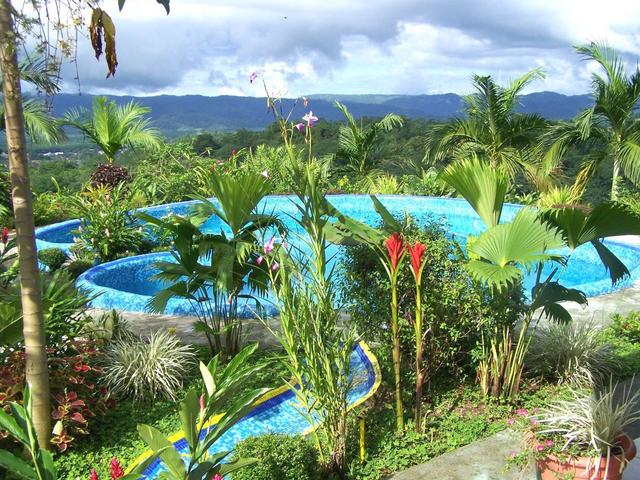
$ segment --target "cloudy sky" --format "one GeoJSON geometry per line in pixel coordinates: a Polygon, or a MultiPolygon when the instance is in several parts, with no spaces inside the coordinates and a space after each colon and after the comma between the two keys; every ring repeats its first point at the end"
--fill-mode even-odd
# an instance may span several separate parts
{"type": "MultiPolygon", "coordinates": [[[[536,67],[541,67],[548,78],[533,85],[531,91],[550,90],[568,94],[585,93],[589,88],[589,76],[594,66],[581,61],[571,47],[576,43],[605,40],[620,50],[634,67],[640,55],[640,2],[633,0],[230,0],[171,0],[171,14],[166,16],[163,8],[151,0],[128,0],[122,13],[117,13],[116,0],[104,0],[103,5],[116,22],[119,67],[115,79],[105,79],[106,65],[94,59],[87,39],[81,39],[78,48],[82,92],[143,95],[162,94],[243,95],[262,96],[261,84],[248,84],[249,73],[256,70],[264,77],[271,90],[293,96],[316,93],[367,94],[469,93],[471,73],[490,74],[504,82],[536,67]]],[[[65,91],[78,91],[67,70],[65,91]]]]}

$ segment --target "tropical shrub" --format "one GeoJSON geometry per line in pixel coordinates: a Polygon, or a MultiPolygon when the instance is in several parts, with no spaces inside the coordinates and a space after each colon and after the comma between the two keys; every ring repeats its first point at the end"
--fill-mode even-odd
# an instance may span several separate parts
{"type": "Polygon", "coordinates": [[[602,339],[613,346],[613,352],[616,358],[617,369],[616,374],[621,378],[637,375],[640,371],[640,313],[636,312],[632,312],[626,315],[616,314],[612,315],[612,323],[602,330],[602,339]]]}
{"type": "Polygon", "coordinates": [[[66,253],[62,250],[58,248],[49,248],[38,251],[38,260],[50,270],[48,271],[55,271],[61,268],[66,261],[67,257],[66,253]]]}
{"type": "Polygon", "coordinates": [[[164,219],[158,219],[146,214],[139,214],[140,218],[166,231],[176,248],[171,252],[176,262],[157,262],[154,266],[160,271],[154,277],[169,285],[156,294],[148,304],[150,310],[159,313],[163,312],[169,299],[176,297],[187,298],[199,319],[195,328],[205,334],[212,352],[231,356],[239,350],[242,336],[242,322],[238,309],[239,298],[253,299],[256,311],[260,309],[260,302],[252,293],[266,291],[268,280],[265,266],[259,259],[259,242],[270,228],[282,230],[279,220],[273,215],[258,212],[258,204],[270,189],[269,181],[261,175],[244,172],[233,177],[215,171],[210,173],[209,185],[216,194],[217,205],[201,197],[192,217],[186,218],[174,215],[164,219]],[[212,234],[203,233],[198,227],[214,214],[227,225],[230,233],[223,231],[212,234]]]}
{"type": "Polygon", "coordinates": [[[233,474],[233,480],[319,480],[322,476],[317,450],[305,437],[280,434],[267,434],[259,436],[250,437],[238,443],[235,450],[237,457],[256,458],[259,462],[233,474]]]}
{"type": "Polygon", "coordinates": [[[120,184],[131,182],[131,177],[127,168],[122,166],[107,163],[98,165],[90,177],[90,185],[94,188],[102,187],[113,188],[120,184]]]}
{"type": "MultiPolygon", "coordinates": [[[[98,366],[100,354],[94,341],[75,341],[48,350],[50,374],[52,421],[56,425],[52,441],[62,453],[81,436],[88,435],[91,419],[97,415],[103,415],[108,408],[113,408],[115,404],[107,388],[98,386],[98,381],[104,371],[98,366]]],[[[7,356],[0,368],[0,407],[8,412],[10,401],[22,402],[22,395],[25,385],[25,353],[18,349],[7,356]]]]}
{"type": "Polygon", "coordinates": [[[629,341],[640,345],[640,312],[632,312],[626,315],[616,314],[611,316],[612,322],[610,329],[612,333],[629,341]]]}
{"type": "Polygon", "coordinates": [[[182,344],[178,337],[162,330],[151,333],[148,337],[137,337],[131,334],[121,336],[110,342],[105,348],[101,364],[105,370],[101,381],[116,397],[131,398],[137,402],[154,401],[158,399],[170,399],[176,401],[178,392],[182,389],[184,379],[195,363],[195,355],[191,346],[182,344]]]}
{"type": "Polygon", "coordinates": [[[345,475],[348,397],[353,381],[351,374],[351,355],[356,342],[356,333],[351,325],[340,325],[340,309],[336,306],[337,289],[327,263],[327,234],[329,218],[337,213],[327,200],[320,185],[321,180],[311,163],[297,166],[294,177],[298,179],[296,191],[299,203],[298,208],[301,215],[297,225],[307,234],[303,238],[307,243],[304,249],[287,248],[272,242],[269,249],[265,249],[263,263],[267,265],[280,318],[280,331],[271,331],[286,353],[283,363],[292,377],[290,384],[302,412],[311,424],[318,424],[318,428],[313,433],[322,457],[323,464],[331,471],[345,475]]]}
{"type": "Polygon", "coordinates": [[[169,480],[186,480],[196,478],[222,478],[256,462],[255,459],[236,458],[233,462],[226,459],[231,456],[232,451],[224,451],[211,455],[209,451],[221,437],[226,432],[245,416],[254,406],[254,402],[268,391],[267,389],[253,389],[242,391],[245,384],[265,367],[264,363],[251,363],[250,358],[257,348],[257,344],[243,348],[223,369],[219,356],[214,357],[207,365],[200,363],[200,370],[204,386],[202,390],[191,389],[180,403],[180,422],[187,446],[187,454],[177,450],[174,444],[153,426],[138,424],[138,433],[151,451],[150,457],[142,461],[133,469],[133,473],[139,473],[147,467],[149,461],[159,458],[167,469],[162,478],[169,480]],[[211,420],[216,417],[216,424],[211,426],[211,420]]]}
{"type": "Polygon", "coordinates": [[[550,324],[538,327],[532,336],[526,358],[527,369],[532,373],[542,375],[560,383],[580,383],[587,379],[592,379],[601,382],[606,379],[616,370],[617,364],[612,345],[604,341],[601,334],[601,328],[589,323],[570,322],[565,324],[550,324]]]}
{"type": "Polygon", "coordinates": [[[131,210],[132,193],[127,190],[124,184],[120,184],[110,190],[104,187],[96,188],[90,188],[76,197],[73,202],[80,217],[80,225],[75,233],[76,242],[86,250],[92,252],[103,262],[114,260],[120,256],[132,254],[140,250],[143,243],[144,234],[142,228],[135,223],[131,210]]]}
{"type": "Polygon", "coordinates": [[[34,221],[36,226],[42,225],[46,225],[59,222],[73,218],[77,216],[73,199],[72,195],[62,192],[44,192],[33,196],[33,207],[34,221]]]}
{"type": "MultiPolygon", "coordinates": [[[[67,272],[60,270],[51,275],[41,274],[41,280],[43,312],[45,324],[45,331],[48,345],[55,345],[62,344],[77,337],[91,319],[86,313],[90,301],[95,297],[87,295],[75,287],[75,280],[67,272]]],[[[20,293],[18,282],[14,282],[7,288],[0,291],[0,303],[12,307],[16,312],[21,312],[20,293]]],[[[18,341],[22,340],[21,328],[18,341]]]]}
{"type": "MultiPolygon", "coordinates": [[[[427,381],[443,367],[450,375],[469,363],[468,354],[476,343],[478,326],[488,321],[493,314],[491,300],[487,290],[474,282],[464,268],[465,258],[459,244],[449,238],[443,225],[439,220],[428,219],[420,226],[414,224],[404,235],[408,243],[422,242],[426,249],[424,254],[426,261],[423,271],[423,291],[422,298],[425,320],[434,333],[433,345],[426,349],[431,360],[432,369],[427,373],[427,381]]],[[[366,340],[387,343],[390,332],[388,327],[390,287],[385,271],[368,246],[364,245],[347,246],[343,259],[344,275],[340,285],[341,294],[345,301],[352,321],[366,340]]],[[[408,319],[414,315],[415,295],[415,284],[408,267],[399,272],[398,288],[399,319],[408,319]]],[[[404,358],[409,359],[413,354],[414,343],[410,336],[403,336],[402,346],[404,358]]]]}

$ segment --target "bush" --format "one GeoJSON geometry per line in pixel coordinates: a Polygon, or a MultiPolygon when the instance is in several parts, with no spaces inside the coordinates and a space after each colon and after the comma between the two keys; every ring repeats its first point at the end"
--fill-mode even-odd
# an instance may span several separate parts
{"type": "Polygon", "coordinates": [[[258,463],[240,470],[232,475],[233,480],[313,480],[323,478],[317,451],[304,437],[279,434],[268,434],[247,438],[236,445],[235,454],[237,458],[258,458],[258,463]]]}
{"type": "Polygon", "coordinates": [[[525,364],[531,373],[542,375],[560,383],[580,383],[589,378],[602,382],[616,369],[616,361],[611,344],[603,341],[600,328],[588,323],[572,322],[564,325],[552,324],[538,327],[532,336],[525,364]]]}
{"type": "Polygon", "coordinates": [[[93,262],[88,260],[80,259],[76,260],[73,260],[68,263],[66,267],[66,271],[74,278],[78,277],[93,266],[93,262]]]}
{"type": "MultiPolygon", "coordinates": [[[[52,436],[52,441],[62,453],[80,436],[88,435],[91,419],[106,413],[107,409],[115,407],[115,402],[111,399],[107,388],[98,388],[95,384],[103,371],[96,365],[100,354],[94,342],[87,341],[83,342],[75,341],[54,349],[48,348],[51,395],[52,425],[59,423],[61,429],[52,436]]],[[[0,367],[0,409],[7,409],[11,401],[21,402],[25,376],[25,354],[21,351],[15,351],[8,356],[0,367]]]]}
{"type": "Polygon", "coordinates": [[[77,243],[87,251],[93,252],[104,262],[116,259],[121,256],[137,252],[142,244],[144,234],[142,228],[136,224],[131,212],[132,193],[126,191],[125,186],[121,184],[111,189],[103,188],[90,189],[76,198],[74,202],[80,217],[80,226],[75,233],[77,243]]]}
{"type": "Polygon", "coordinates": [[[184,379],[195,362],[195,355],[191,346],[182,344],[178,338],[165,331],[157,331],[144,338],[131,335],[125,335],[109,344],[105,352],[103,363],[105,373],[101,381],[117,396],[130,398],[138,402],[166,399],[177,400],[177,394],[182,388],[184,379]]]}
{"type": "Polygon", "coordinates": [[[46,225],[63,221],[76,217],[76,212],[74,208],[73,201],[74,196],[59,192],[44,192],[33,196],[33,206],[34,222],[36,226],[46,225]]]}
{"type": "Polygon", "coordinates": [[[60,269],[67,259],[66,253],[62,250],[58,248],[49,248],[38,251],[38,258],[41,263],[47,267],[52,272],[60,269]]]}
{"type": "Polygon", "coordinates": [[[612,319],[611,332],[616,335],[632,343],[639,344],[640,346],[640,312],[632,312],[625,316],[618,314],[612,315],[612,319]]]}
{"type": "Polygon", "coordinates": [[[609,343],[613,345],[613,350],[618,363],[619,367],[616,373],[621,377],[628,377],[640,373],[640,312],[632,312],[625,316],[618,314],[612,315],[612,324],[606,327],[602,332],[602,337],[609,343]]]}
{"type": "Polygon", "coordinates": [[[113,164],[101,164],[96,167],[95,171],[91,174],[90,181],[91,186],[95,188],[104,187],[111,189],[121,184],[125,184],[131,182],[131,177],[127,168],[113,164]]]}
{"type": "MultiPolygon", "coordinates": [[[[442,223],[428,219],[424,227],[414,227],[404,236],[412,243],[418,239],[426,245],[426,263],[423,276],[423,303],[425,310],[425,330],[430,329],[433,341],[426,346],[426,354],[429,358],[429,370],[426,374],[427,383],[441,366],[451,373],[470,363],[468,354],[475,346],[480,325],[492,316],[491,297],[488,291],[474,283],[464,269],[464,255],[459,245],[448,238],[442,223]]],[[[342,298],[348,303],[348,311],[359,332],[368,340],[378,341],[385,345],[389,345],[390,286],[385,272],[378,259],[366,245],[347,247],[343,262],[345,272],[341,287],[342,298]]],[[[414,315],[415,282],[408,268],[402,268],[399,275],[398,297],[404,358],[411,362],[415,352],[415,342],[412,329],[407,325],[407,319],[414,315]]]]}

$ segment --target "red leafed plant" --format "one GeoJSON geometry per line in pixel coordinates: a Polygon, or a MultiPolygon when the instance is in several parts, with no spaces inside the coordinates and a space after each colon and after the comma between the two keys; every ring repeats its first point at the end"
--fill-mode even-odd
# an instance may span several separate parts
{"type": "MultiPolygon", "coordinates": [[[[94,341],[74,341],[60,349],[48,349],[51,390],[52,423],[56,425],[51,442],[64,452],[78,436],[88,435],[90,419],[98,415],[103,415],[108,409],[115,407],[115,401],[110,397],[107,389],[96,384],[98,377],[103,370],[95,365],[100,354],[94,341]]],[[[8,412],[10,401],[21,401],[24,386],[25,370],[24,351],[15,351],[8,356],[0,367],[0,407],[8,412]]]]}

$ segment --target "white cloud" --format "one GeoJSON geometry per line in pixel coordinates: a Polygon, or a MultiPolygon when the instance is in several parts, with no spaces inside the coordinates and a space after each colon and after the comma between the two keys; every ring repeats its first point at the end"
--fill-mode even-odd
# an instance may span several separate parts
{"type": "MultiPolygon", "coordinates": [[[[492,74],[502,82],[539,65],[547,72],[547,79],[532,86],[532,90],[553,90],[565,93],[584,93],[589,87],[590,65],[579,60],[571,45],[592,40],[606,40],[624,53],[633,66],[640,51],[640,3],[626,0],[609,0],[604,8],[601,1],[583,0],[548,1],[466,0],[350,0],[278,0],[173,0],[171,15],[166,16],[162,7],[149,0],[128,0],[122,13],[108,2],[103,6],[110,9],[117,26],[119,68],[115,79],[105,80],[106,66],[96,62],[85,38],[80,40],[79,67],[83,91],[126,94],[193,93],[209,95],[227,94],[262,95],[261,86],[248,84],[248,74],[254,69],[263,72],[271,89],[295,95],[310,93],[400,93],[469,92],[471,73],[492,74]]],[[[69,91],[75,90],[69,68],[65,73],[69,91]]]]}

